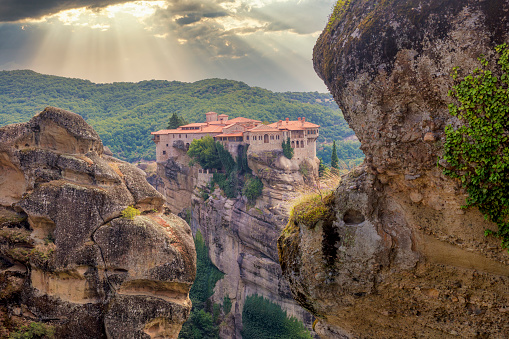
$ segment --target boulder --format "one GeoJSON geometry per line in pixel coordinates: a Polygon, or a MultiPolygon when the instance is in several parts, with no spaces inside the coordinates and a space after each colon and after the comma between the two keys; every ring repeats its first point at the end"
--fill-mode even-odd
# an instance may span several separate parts
{"type": "Polygon", "coordinates": [[[482,53],[493,63],[493,47],[509,39],[509,0],[474,0],[458,1],[446,0],[393,1],[353,0],[338,2],[327,26],[314,47],[314,68],[328,87],[360,141],[366,157],[364,165],[343,178],[339,186],[319,212],[322,216],[311,223],[292,218],[278,241],[281,268],[296,300],[318,318],[315,329],[323,338],[421,338],[478,337],[504,338],[509,336],[507,305],[509,276],[509,255],[496,238],[483,236],[484,230],[497,227],[486,221],[476,208],[462,209],[466,195],[459,182],[445,176],[437,165],[443,151],[444,126],[459,123],[447,110],[452,99],[446,95],[454,83],[450,75],[456,65],[469,73],[479,65],[477,59],[482,53]]]}
{"type": "Polygon", "coordinates": [[[144,173],[134,166],[102,153],[104,148],[98,134],[77,114],[49,107],[26,123],[0,127],[0,284],[5,287],[5,292],[0,294],[0,304],[6,307],[7,316],[11,321],[1,323],[9,331],[15,331],[21,324],[38,321],[53,327],[57,338],[176,338],[191,309],[191,303],[188,294],[196,273],[196,255],[190,228],[185,221],[170,213],[163,213],[164,198],[146,181],[144,173]],[[141,215],[127,215],[128,207],[136,208],[141,215]]]}

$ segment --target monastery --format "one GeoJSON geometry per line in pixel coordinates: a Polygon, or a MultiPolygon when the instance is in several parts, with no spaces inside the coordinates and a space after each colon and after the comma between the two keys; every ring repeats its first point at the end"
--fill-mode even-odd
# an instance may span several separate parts
{"type": "Polygon", "coordinates": [[[181,126],[175,129],[152,132],[153,139],[156,144],[156,156],[157,162],[165,162],[171,157],[176,157],[178,153],[177,149],[188,150],[192,140],[209,135],[222,144],[233,156],[237,156],[238,146],[243,145],[249,145],[249,150],[253,152],[261,151],[282,150],[282,142],[289,137],[294,153],[293,159],[300,160],[316,158],[316,141],[318,137],[320,126],[306,121],[304,117],[300,118],[296,121],[291,121],[287,118],[265,126],[261,121],[240,117],[229,120],[227,115],[210,112],[206,114],[206,121],[202,123],[194,123],[181,126]]]}

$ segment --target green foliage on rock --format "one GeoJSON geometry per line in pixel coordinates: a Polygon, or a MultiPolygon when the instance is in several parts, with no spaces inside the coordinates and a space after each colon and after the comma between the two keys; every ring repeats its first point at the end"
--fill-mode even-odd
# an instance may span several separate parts
{"type": "Polygon", "coordinates": [[[294,154],[294,150],[291,146],[290,139],[290,137],[288,137],[285,143],[284,139],[282,143],[282,148],[284,156],[289,159],[293,159],[292,158],[294,154]]]}
{"type": "Polygon", "coordinates": [[[24,325],[15,332],[10,334],[8,338],[11,339],[54,339],[54,330],[53,326],[47,325],[43,323],[39,322],[33,322],[28,325],[24,325]]]}
{"type": "Polygon", "coordinates": [[[0,115],[0,126],[8,124],[28,121],[33,115],[41,111],[47,106],[54,106],[80,114],[99,134],[104,144],[108,146],[117,157],[132,162],[142,159],[155,160],[155,148],[149,132],[167,128],[169,119],[175,114],[189,122],[204,122],[204,113],[211,111],[227,114],[232,118],[242,116],[259,120],[273,122],[287,117],[293,120],[303,116],[309,121],[321,125],[319,141],[338,140],[353,135],[331,95],[322,93],[276,93],[257,87],[251,87],[242,82],[219,79],[211,79],[188,83],[150,80],[134,83],[95,84],[89,81],[45,75],[26,70],[18,71],[0,71],[0,104],[2,108],[0,115]]]}
{"type": "Polygon", "coordinates": [[[286,313],[276,304],[264,298],[256,295],[246,297],[242,315],[243,327],[241,334],[244,339],[312,339],[311,334],[300,321],[293,317],[288,317],[286,313]]]}
{"type": "Polygon", "coordinates": [[[332,28],[334,25],[334,23],[340,19],[348,8],[349,4],[350,4],[351,0],[338,0],[333,9],[333,11],[330,16],[326,27],[326,31],[329,32],[332,28]]]}
{"type": "Polygon", "coordinates": [[[310,194],[305,196],[301,196],[294,206],[290,213],[290,219],[289,224],[297,224],[301,223],[311,228],[313,228],[318,221],[327,219],[332,214],[332,205],[334,200],[334,196],[332,192],[328,192],[327,194],[310,194]]]}
{"type": "Polygon", "coordinates": [[[263,186],[263,182],[258,177],[254,176],[247,176],[247,178],[242,192],[244,196],[246,196],[249,202],[253,202],[257,200],[256,199],[262,195],[263,186]]]}
{"type": "Polygon", "coordinates": [[[139,210],[131,206],[130,205],[121,212],[121,216],[124,218],[129,219],[134,219],[134,217],[138,216],[142,213],[139,210]]]}
{"type": "Polygon", "coordinates": [[[482,66],[476,69],[459,81],[459,77],[458,68],[454,68],[453,78],[458,81],[449,93],[460,104],[452,103],[448,106],[451,115],[458,117],[462,124],[456,127],[448,124],[445,129],[446,139],[444,146],[444,159],[447,163],[444,172],[448,176],[459,179],[468,193],[465,207],[475,206],[484,214],[485,218],[495,223],[498,227],[498,231],[488,230],[484,234],[499,237],[502,241],[501,246],[509,249],[509,90],[509,48],[504,44],[494,48],[498,54],[497,69],[493,72],[488,69],[488,61],[481,56],[479,60],[482,66]]]}
{"type": "Polygon", "coordinates": [[[228,295],[225,295],[223,299],[223,310],[225,314],[227,314],[231,311],[232,303],[232,302],[228,295]]]}
{"type": "Polygon", "coordinates": [[[192,159],[199,163],[202,168],[207,169],[221,169],[223,165],[219,157],[218,150],[218,145],[211,136],[207,135],[200,139],[194,139],[191,143],[189,149],[187,153],[192,159]]]}

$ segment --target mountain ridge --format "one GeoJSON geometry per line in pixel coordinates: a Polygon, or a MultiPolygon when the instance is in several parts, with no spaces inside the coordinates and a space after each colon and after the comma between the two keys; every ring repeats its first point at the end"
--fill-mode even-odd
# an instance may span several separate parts
{"type": "Polygon", "coordinates": [[[97,130],[104,143],[121,159],[133,162],[143,159],[150,160],[155,159],[155,153],[149,132],[165,128],[171,114],[176,113],[191,122],[203,121],[204,113],[211,111],[227,114],[232,117],[243,116],[271,122],[286,118],[294,119],[304,115],[308,120],[321,125],[322,142],[342,139],[353,135],[331,95],[317,92],[274,92],[258,87],[251,87],[242,82],[217,78],[201,80],[191,83],[161,80],[148,80],[134,83],[128,82],[119,82],[99,84],[86,80],[41,74],[30,70],[17,70],[13,71],[0,71],[0,101],[3,111],[0,115],[0,126],[29,120],[34,112],[40,111],[47,106],[56,106],[78,113],[97,130]]]}

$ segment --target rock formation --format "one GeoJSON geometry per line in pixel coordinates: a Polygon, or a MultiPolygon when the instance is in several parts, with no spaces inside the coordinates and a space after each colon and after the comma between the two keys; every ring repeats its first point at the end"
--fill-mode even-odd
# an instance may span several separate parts
{"type": "MultiPolygon", "coordinates": [[[[202,195],[211,178],[211,174],[199,173],[197,166],[188,167],[189,159],[183,151],[178,157],[158,166],[158,178],[151,181],[159,191],[165,195],[173,212],[190,218],[193,232],[201,231],[213,264],[226,275],[217,282],[211,302],[221,304],[226,295],[232,300],[232,308],[220,330],[220,338],[241,338],[240,331],[242,327],[242,313],[245,297],[255,294],[263,296],[280,305],[288,314],[302,321],[310,328],[314,318],[293,300],[287,283],[283,278],[278,261],[276,241],[288,218],[287,200],[305,183],[298,166],[282,156],[281,152],[248,153],[249,166],[257,176],[261,178],[264,184],[262,196],[253,204],[248,204],[247,199],[240,196],[235,199],[228,199],[219,188],[209,194],[208,198],[204,201],[202,195]]],[[[309,168],[317,170],[317,163],[308,163],[309,168]]]]}
{"type": "Polygon", "coordinates": [[[466,73],[479,66],[477,59],[482,53],[493,58],[493,47],[509,39],[509,0],[440,0],[394,1],[353,0],[339,1],[328,25],[317,41],[314,51],[314,67],[328,87],[360,141],[366,157],[364,166],[347,175],[328,202],[326,214],[315,224],[290,222],[278,242],[282,268],[296,300],[318,318],[315,329],[323,338],[509,338],[509,255],[499,244],[499,240],[483,236],[484,229],[496,227],[485,221],[479,211],[473,208],[462,210],[466,195],[459,182],[444,176],[436,164],[442,153],[445,125],[458,122],[448,112],[448,104],[453,100],[446,95],[454,82],[450,75],[456,65],[466,73]]]}
{"type": "Polygon", "coordinates": [[[131,165],[104,154],[102,142],[96,132],[77,114],[49,107],[28,122],[0,128],[0,291],[0,326],[5,330],[0,336],[26,322],[41,322],[54,327],[57,338],[176,338],[191,309],[188,293],[194,279],[196,270],[196,256],[190,228],[183,220],[169,213],[162,213],[164,198],[146,182],[143,172],[131,165]],[[122,215],[128,206],[134,206],[142,213],[138,216],[122,215]]]}

